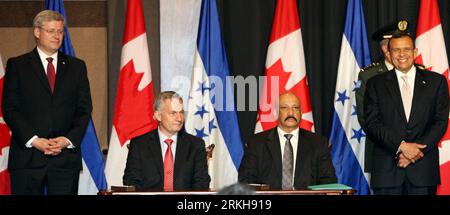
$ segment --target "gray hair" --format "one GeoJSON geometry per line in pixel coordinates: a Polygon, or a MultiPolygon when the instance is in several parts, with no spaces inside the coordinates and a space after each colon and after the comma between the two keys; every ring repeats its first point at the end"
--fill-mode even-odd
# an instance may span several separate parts
{"type": "Polygon", "coordinates": [[[33,21],[33,27],[37,28],[42,26],[44,22],[53,21],[62,21],[64,24],[65,26],[65,20],[63,15],[55,11],[51,10],[46,10],[39,12],[35,17],[33,21]]]}
{"type": "Polygon", "coordinates": [[[384,39],[380,41],[380,46],[388,46],[389,40],[390,39],[384,39]]]}
{"type": "Polygon", "coordinates": [[[173,91],[164,91],[160,93],[155,101],[154,106],[154,110],[156,111],[160,111],[162,110],[163,102],[167,99],[179,99],[182,104],[183,100],[181,96],[177,93],[173,91]]]}

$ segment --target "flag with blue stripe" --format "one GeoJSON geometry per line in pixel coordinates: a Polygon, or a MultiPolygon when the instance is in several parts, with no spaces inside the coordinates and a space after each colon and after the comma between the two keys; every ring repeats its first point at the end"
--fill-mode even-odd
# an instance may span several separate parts
{"type": "Polygon", "coordinates": [[[339,183],[345,184],[352,187],[357,190],[357,194],[364,195],[370,194],[369,183],[370,175],[364,173],[365,134],[358,122],[356,112],[355,88],[359,87],[358,78],[358,71],[371,63],[363,10],[361,0],[348,0],[344,33],[342,39],[339,63],[338,68],[334,105],[333,120],[330,137],[332,148],[332,158],[338,179],[339,183]]]}
{"type": "MultiPolygon", "coordinates": [[[[86,131],[82,140],[81,149],[83,164],[83,170],[80,174],[78,192],[81,195],[96,195],[99,190],[107,188],[106,178],[104,172],[104,162],[95,129],[91,118],[86,131]]],[[[61,45],[60,51],[71,56],[75,56],[67,26],[67,18],[63,2],[62,0],[46,0],[46,7],[47,9],[56,11],[63,15],[66,21],[64,31],[65,32],[62,47],[61,45]]]]}
{"type": "Polygon", "coordinates": [[[211,178],[211,188],[218,189],[237,182],[237,176],[238,170],[243,154],[243,148],[234,100],[233,88],[230,82],[226,81],[229,74],[229,68],[226,54],[221,34],[219,18],[216,4],[216,0],[202,0],[201,10],[197,40],[197,45],[192,76],[191,88],[188,101],[185,127],[188,132],[204,139],[207,146],[214,144],[214,149],[211,157],[208,161],[209,171],[211,178]]]}

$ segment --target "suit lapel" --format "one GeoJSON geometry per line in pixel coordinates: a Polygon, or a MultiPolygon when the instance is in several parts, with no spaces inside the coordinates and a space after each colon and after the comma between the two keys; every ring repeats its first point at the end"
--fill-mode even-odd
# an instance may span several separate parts
{"type": "Polygon", "coordinates": [[[150,136],[148,142],[149,149],[151,152],[153,158],[157,167],[159,173],[162,178],[163,176],[163,163],[161,151],[160,141],[157,128],[150,134],[150,136]]]}
{"type": "Polygon", "coordinates": [[[33,68],[32,70],[33,72],[37,77],[46,90],[51,94],[51,90],[50,87],[45,71],[44,67],[41,61],[40,57],[38,53],[37,48],[34,48],[30,55],[30,64],[31,64],[33,68]]]}
{"type": "Polygon", "coordinates": [[[64,86],[64,82],[67,71],[67,56],[64,54],[60,52],[58,54],[58,62],[56,76],[55,84],[55,88],[54,93],[58,92],[60,87],[64,86]]]}
{"type": "Polygon", "coordinates": [[[294,182],[295,187],[299,187],[303,182],[311,177],[309,175],[305,175],[305,165],[309,163],[309,159],[306,159],[311,156],[310,148],[305,141],[307,141],[304,137],[301,129],[299,129],[298,139],[297,154],[295,163],[294,182]]]}
{"type": "Polygon", "coordinates": [[[182,131],[178,132],[176,147],[176,150],[174,167],[174,187],[178,187],[179,186],[175,186],[176,185],[182,184],[182,177],[178,176],[178,175],[183,167],[183,164],[185,164],[186,158],[188,153],[189,145],[188,141],[184,138],[182,131]]]}
{"type": "Polygon", "coordinates": [[[267,147],[268,147],[272,157],[273,165],[275,166],[275,170],[274,175],[273,177],[277,179],[277,184],[278,182],[281,187],[282,169],[282,163],[281,150],[278,132],[277,131],[277,127],[273,128],[275,129],[272,129],[267,137],[267,147]]]}
{"type": "Polygon", "coordinates": [[[408,124],[413,122],[414,120],[414,116],[420,113],[420,108],[423,107],[422,98],[425,98],[426,94],[425,89],[427,85],[427,81],[423,75],[423,71],[418,68],[416,68],[416,75],[414,85],[414,92],[412,104],[411,111],[408,124]]]}
{"type": "Polygon", "coordinates": [[[392,103],[396,108],[397,106],[397,110],[402,118],[405,122],[406,124],[406,116],[405,114],[403,105],[400,91],[398,82],[397,77],[395,73],[395,70],[390,70],[389,73],[386,77],[385,85],[390,93],[392,103]]]}

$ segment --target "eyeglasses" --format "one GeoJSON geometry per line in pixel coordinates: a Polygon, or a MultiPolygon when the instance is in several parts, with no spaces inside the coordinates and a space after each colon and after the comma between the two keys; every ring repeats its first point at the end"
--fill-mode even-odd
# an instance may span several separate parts
{"type": "Polygon", "coordinates": [[[59,30],[51,29],[49,30],[42,27],[38,27],[47,33],[51,35],[56,35],[54,34],[60,35],[64,35],[64,30],[59,30]]]}
{"type": "Polygon", "coordinates": [[[402,52],[406,53],[410,53],[415,49],[411,48],[392,48],[394,49],[390,49],[389,51],[395,54],[401,53],[402,52]]]}

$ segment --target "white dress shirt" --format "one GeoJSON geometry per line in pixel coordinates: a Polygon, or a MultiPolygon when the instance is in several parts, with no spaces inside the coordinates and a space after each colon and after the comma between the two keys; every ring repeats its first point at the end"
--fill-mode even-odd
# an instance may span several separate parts
{"type": "Polygon", "coordinates": [[[160,141],[161,151],[163,160],[164,162],[165,156],[166,151],[168,147],[168,146],[164,141],[167,139],[172,139],[173,141],[172,145],[171,143],[171,148],[173,157],[173,161],[175,164],[175,158],[177,141],[177,137],[178,133],[176,133],[170,137],[168,137],[162,133],[158,126],[158,133],[160,141]]]}
{"type": "MultiPolygon", "coordinates": [[[[395,71],[397,78],[400,91],[400,92],[403,97],[402,92],[402,88],[404,81],[402,77],[403,76],[408,76],[407,81],[411,91],[411,99],[415,98],[414,97],[414,86],[416,74],[416,68],[417,67],[413,66],[412,67],[406,74],[395,69],[395,71]]],[[[408,118],[409,118],[409,116],[405,116],[408,118]]],[[[411,100],[411,104],[412,106],[412,102],[411,100]]],[[[411,108],[412,110],[412,107],[411,108]]]]}
{"type": "Polygon", "coordinates": [[[299,137],[299,128],[298,128],[294,130],[290,133],[284,132],[281,128],[277,127],[278,134],[280,143],[282,159],[283,161],[284,152],[284,148],[286,144],[287,138],[283,135],[287,134],[291,134],[293,135],[291,139],[290,140],[292,146],[293,152],[293,176],[295,176],[295,172],[297,156],[298,143],[299,137]]]}
{"type": "MultiPolygon", "coordinates": [[[[397,80],[399,85],[400,93],[402,93],[402,90],[403,82],[402,76],[408,76],[408,84],[410,87],[411,93],[411,97],[413,100],[414,90],[414,86],[416,74],[416,68],[417,67],[413,66],[412,67],[406,74],[395,69],[396,77],[397,75],[397,80]]],[[[399,147],[396,154],[399,154],[400,152],[400,145],[399,147]]],[[[403,139],[400,144],[405,141],[403,139]]],[[[411,108],[412,110],[412,107],[411,108]]],[[[408,116],[407,117],[408,119],[408,116]]]]}

